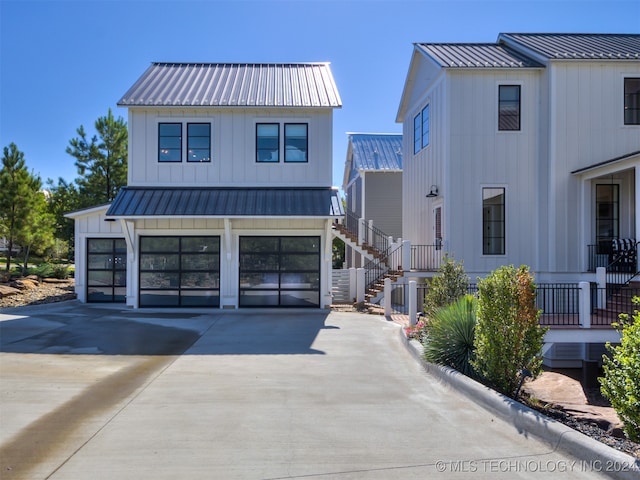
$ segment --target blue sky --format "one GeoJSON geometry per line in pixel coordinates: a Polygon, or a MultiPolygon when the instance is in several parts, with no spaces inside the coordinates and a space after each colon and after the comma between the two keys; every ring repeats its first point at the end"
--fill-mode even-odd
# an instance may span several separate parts
{"type": "Polygon", "coordinates": [[[152,61],[247,62],[284,62],[329,61],[344,105],[334,113],[333,185],[341,186],[346,150],[346,132],[402,132],[395,119],[414,42],[494,42],[500,32],[640,33],[640,0],[504,0],[500,1],[458,0],[253,0],[166,1],[160,0],[102,0],[66,1],[0,0],[0,147],[14,142],[23,153],[28,167],[43,178],[72,180],[78,177],[73,158],[64,152],[80,124],[93,135],[93,123],[111,108],[116,116],[127,117],[127,112],[115,104],[152,61]]]}

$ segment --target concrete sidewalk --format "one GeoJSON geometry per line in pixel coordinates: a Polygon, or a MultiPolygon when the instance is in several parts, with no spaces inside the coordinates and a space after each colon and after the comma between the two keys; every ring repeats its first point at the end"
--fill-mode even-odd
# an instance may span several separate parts
{"type": "Polygon", "coordinates": [[[306,312],[227,312],[136,310],[65,302],[57,306],[17,309],[0,314],[0,457],[2,478],[57,479],[266,479],[316,478],[320,479],[537,478],[550,472],[557,478],[598,478],[604,467],[575,460],[520,431],[424,371],[407,350],[398,332],[401,327],[383,317],[352,313],[306,312]]]}

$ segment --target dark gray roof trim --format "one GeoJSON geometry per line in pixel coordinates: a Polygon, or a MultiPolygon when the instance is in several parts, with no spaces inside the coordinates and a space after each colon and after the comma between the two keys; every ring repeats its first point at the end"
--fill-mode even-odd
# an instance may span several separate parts
{"type": "Polygon", "coordinates": [[[229,107],[321,107],[336,108],[341,107],[341,100],[328,63],[245,64],[209,63],[153,63],[119,101],[118,106],[158,106],[229,107]]]}
{"type": "Polygon", "coordinates": [[[415,45],[422,51],[429,56],[440,66],[444,68],[480,68],[484,69],[507,68],[543,68],[543,65],[505,45],[485,43],[419,43],[415,45]]]}
{"type": "Polygon", "coordinates": [[[636,156],[640,155],[640,151],[636,151],[631,153],[624,155],[608,160],[595,164],[579,169],[571,172],[571,174],[578,174],[594,169],[601,167],[636,156]]]}
{"type": "Polygon", "coordinates": [[[550,60],[640,60],[640,34],[628,34],[546,33],[501,33],[498,41],[514,42],[550,60]]]}
{"type": "Polygon", "coordinates": [[[262,217],[266,216],[277,217],[332,217],[344,215],[342,203],[337,190],[330,188],[176,188],[123,187],[115,198],[106,214],[109,217],[152,217],[156,216],[171,217],[262,217]]]}

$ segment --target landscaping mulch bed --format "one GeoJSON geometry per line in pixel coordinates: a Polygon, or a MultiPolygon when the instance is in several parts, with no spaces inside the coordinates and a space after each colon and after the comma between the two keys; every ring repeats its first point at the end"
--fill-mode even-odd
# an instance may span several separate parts
{"type": "Polygon", "coordinates": [[[5,293],[0,293],[0,308],[6,308],[53,303],[63,301],[74,299],[76,298],[74,287],[75,283],[73,279],[60,280],[56,279],[39,279],[36,277],[27,277],[24,279],[16,279],[0,284],[0,290],[5,293]]]}

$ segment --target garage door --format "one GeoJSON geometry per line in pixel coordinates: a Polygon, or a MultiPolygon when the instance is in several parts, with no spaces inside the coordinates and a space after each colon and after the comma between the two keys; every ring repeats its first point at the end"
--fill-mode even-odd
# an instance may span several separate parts
{"type": "Polygon", "coordinates": [[[320,301],[320,236],[285,236],[281,237],[271,236],[258,237],[254,236],[241,236],[240,241],[240,307],[319,307],[320,301]]]}
{"type": "Polygon", "coordinates": [[[125,239],[103,238],[89,238],[87,242],[87,302],[126,302],[126,264],[127,252],[125,239]]]}
{"type": "Polygon", "coordinates": [[[220,264],[220,236],[172,236],[168,237],[144,236],[140,238],[139,303],[141,307],[153,307],[202,306],[215,307],[219,306],[220,264]]]}

